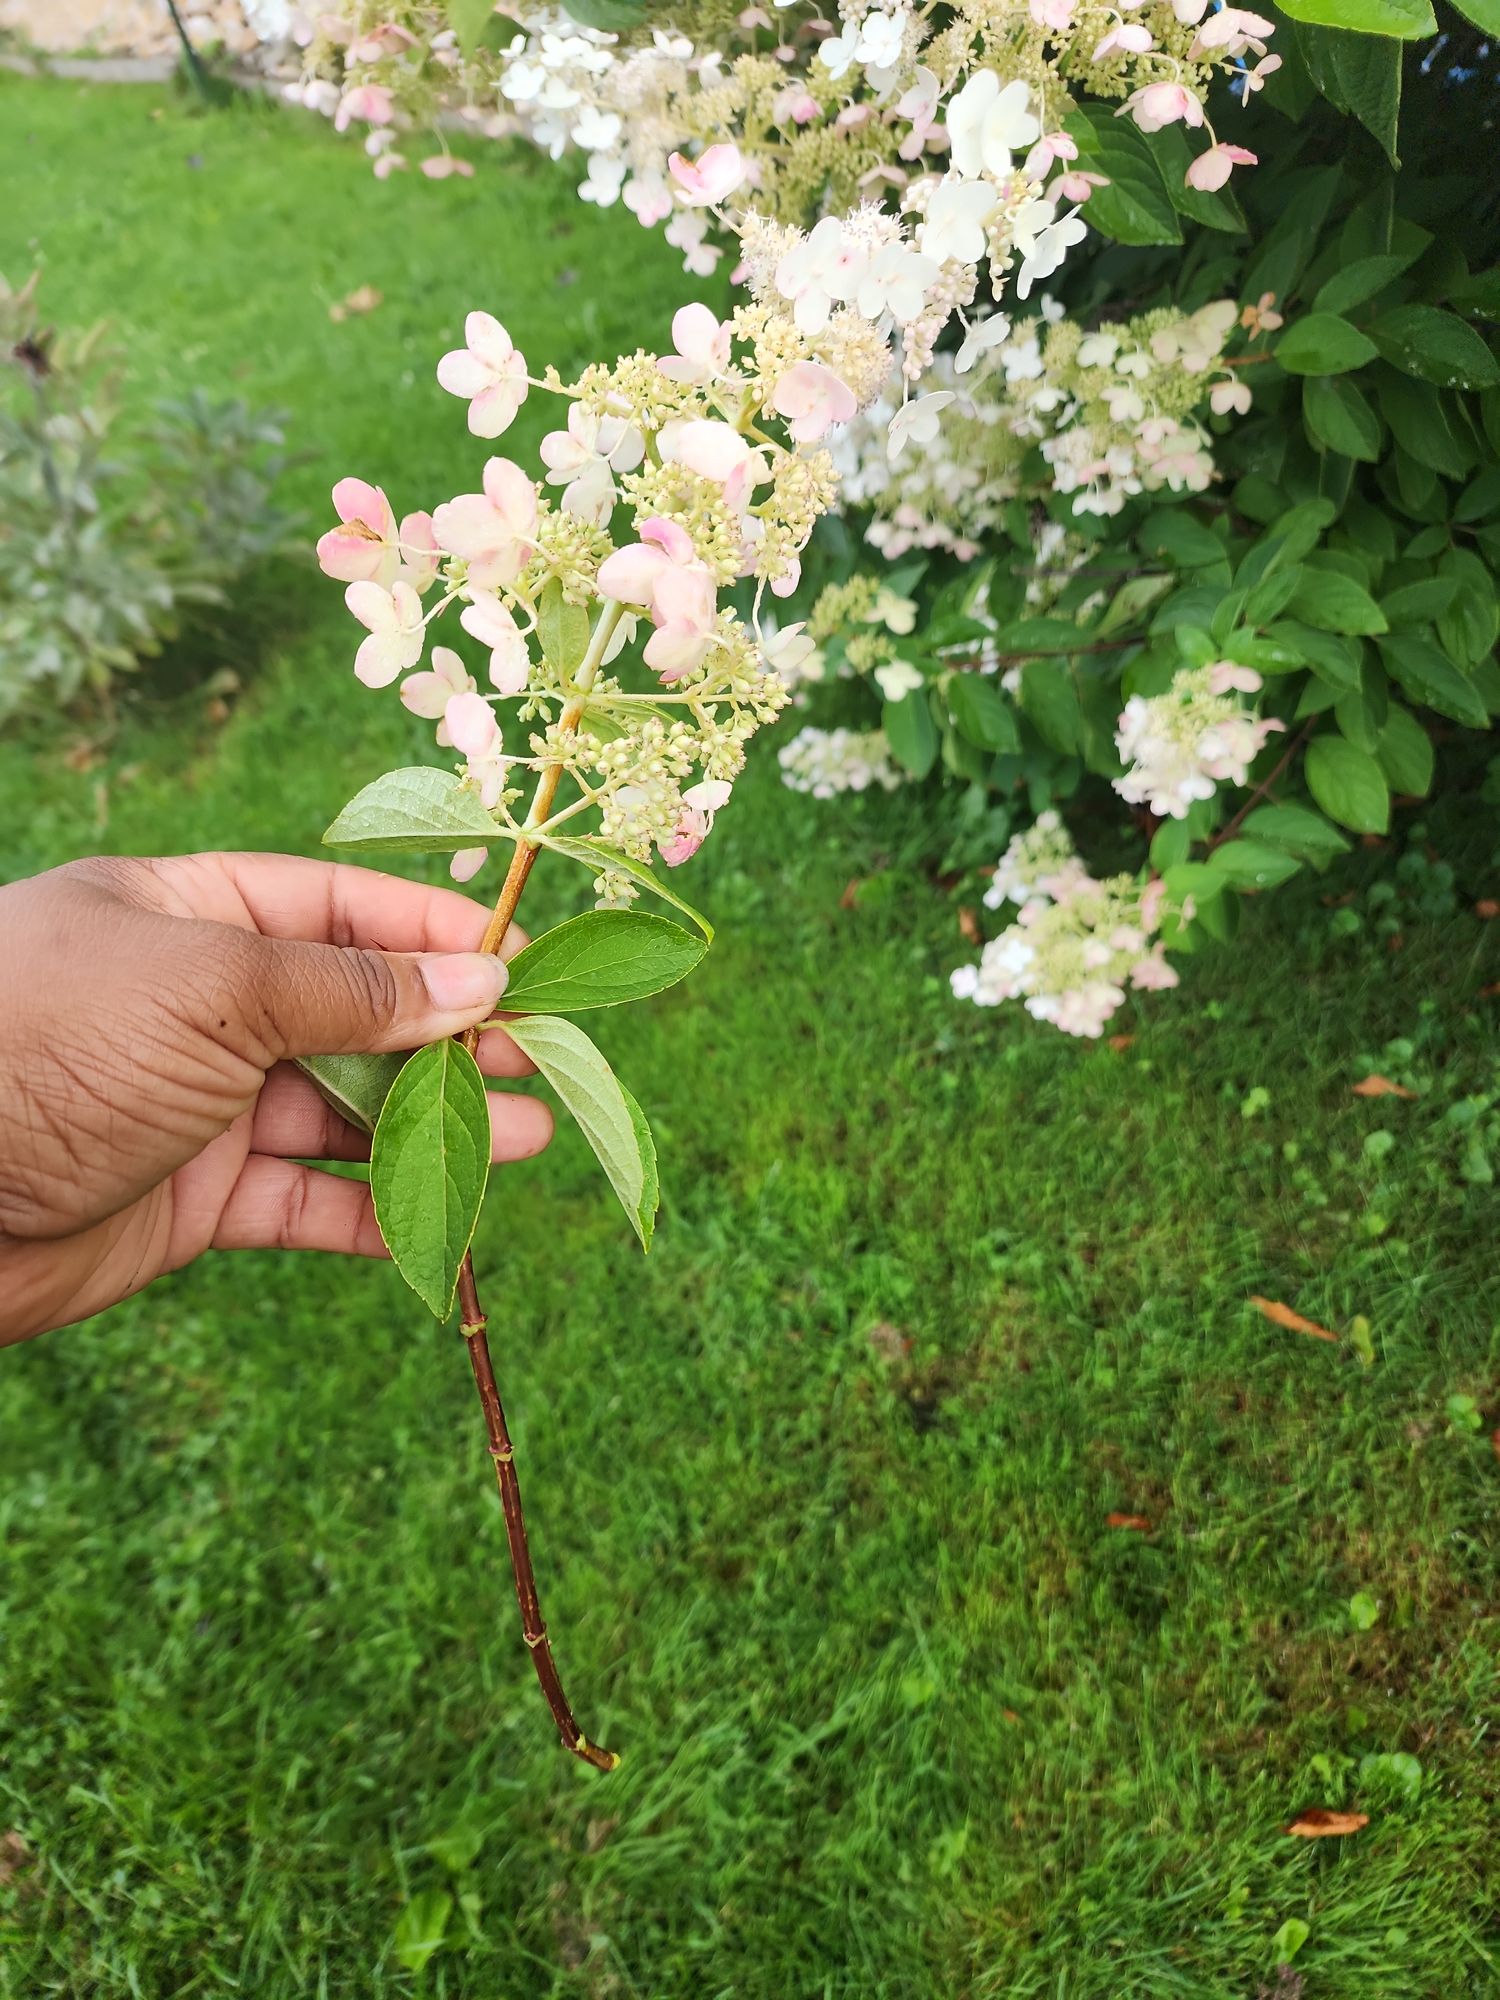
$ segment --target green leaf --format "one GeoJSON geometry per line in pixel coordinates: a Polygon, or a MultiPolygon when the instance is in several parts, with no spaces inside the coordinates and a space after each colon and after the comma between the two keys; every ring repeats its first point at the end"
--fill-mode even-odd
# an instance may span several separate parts
{"type": "Polygon", "coordinates": [[[1379,457],[1382,432],[1380,421],[1368,400],[1352,382],[1336,376],[1308,376],[1303,385],[1303,416],[1308,431],[1318,445],[1347,457],[1366,462],[1375,462],[1379,457]]]}
{"type": "Polygon", "coordinates": [[[1021,706],[1048,746],[1066,755],[1076,754],[1081,744],[1082,719],[1077,690],[1068,663],[1061,660],[1028,662],[1021,670],[1021,706]]]}
{"type": "MultiPolygon", "coordinates": [[[[1308,663],[1308,649],[1301,643],[1292,643],[1285,634],[1257,636],[1240,633],[1232,634],[1232,641],[1226,641],[1225,654],[1243,665],[1250,666],[1266,677],[1301,671],[1308,663]]],[[[1311,629],[1297,626],[1298,634],[1311,629]]],[[[1326,638],[1330,635],[1313,635],[1318,638],[1326,638]]]]}
{"type": "Polygon", "coordinates": [[[1467,524],[1483,520],[1500,511],[1500,466],[1491,466],[1467,486],[1454,505],[1453,518],[1456,522],[1467,524]]]}
{"type": "Polygon", "coordinates": [[[632,1094],[621,1085],[620,1090],[631,1119],[641,1160],[643,1177],[642,1192],[632,1219],[645,1248],[649,1248],[660,1203],[660,1188],[658,1160],[653,1137],[644,1113],[632,1094]]]}
{"type": "Polygon", "coordinates": [[[526,1013],[567,1013],[623,1004],[660,992],[684,978],[705,955],[706,943],[679,925],[659,916],[627,911],[592,911],[576,917],[536,938],[510,961],[504,1007],[526,1013]]]}
{"type": "Polygon", "coordinates": [[[1489,36],[1500,36],[1500,0],[1451,0],[1457,11],[1489,36]]]}
{"type": "Polygon", "coordinates": [[[1314,305],[1317,310],[1340,315],[1369,300],[1396,278],[1415,259],[1410,255],[1382,254],[1359,259],[1339,268],[1325,281],[1315,296],[1314,305]]]}
{"type": "Polygon", "coordinates": [[[554,576],[545,587],[537,604],[538,633],[545,658],[560,676],[569,676],[582,661],[587,651],[591,630],[588,612],[583,606],[570,603],[564,598],[562,582],[554,576]]]}
{"type": "MultiPolygon", "coordinates": [[[[1362,1786],[1381,1780],[1391,1781],[1399,1785],[1408,1797],[1415,1798],[1421,1790],[1423,1773],[1420,1759],[1408,1752],[1368,1753],[1360,1759],[1358,1774],[1362,1786]]],[[[1450,1413],[1453,1401],[1463,1399],[1450,1399],[1450,1413]]]]}
{"type": "Polygon", "coordinates": [[[425,1843],[428,1852],[451,1874],[460,1875],[471,1866],[482,1850],[485,1836],[482,1825],[472,1820],[461,1819],[446,1831],[431,1838],[425,1843]]]}
{"type": "Polygon", "coordinates": [[[1152,866],[1159,872],[1181,865],[1186,861],[1192,842],[1191,832],[1185,820],[1166,818],[1158,828],[1150,841],[1149,856],[1152,866]]]}
{"type": "Polygon", "coordinates": [[[1180,244],[1183,239],[1175,205],[1156,159],[1145,137],[1130,119],[1117,118],[1103,105],[1083,104],[1065,122],[1065,128],[1080,149],[1075,168],[1107,175],[1109,185],[1095,189],[1089,203],[1089,220],[1102,234],[1126,245],[1180,244]]]}
{"type": "Polygon", "coordinates": [[[1463,665],[1475,667],[1492,651],[1500,637],[1500,602],[1491,570],[1477,554],[1461,548],[1450,548],[1439,557],[1440,572],[1458,578],[1461,588],[1453,603],[1437,619],[1437,637],[1448,656],[1463,665]]]}
{"type": "Polygon", "coordinates": [[[1318,630],[1348,635],[1376,634],[1386,631],[1386,620],[1369,592],[1351,578],[1335,571],[1306,570],[1289,607],[1295,618],[1318,630]]]}
{"type": "MultiPolygon", "coordinates": [[[[1362,646],[1356,639],[1322,631],[1290,621],[1282,621],[1274,628],[1272,635],[1277,643],[1297,644],[1304,664],[1310,666],[1317,681],[1336,695],[1354,690],[1359,686],[1362,646]]],[[[1328,705],[1326,701],[1305,709],[1301,713],[1317,712],[1328,705]]]]}
{"type": "MultiPolygon", "coordinates": [[[[417,1894],[404,1908],[395,1929],[393,1947],[395,1955],[405,1969],[412,1972],[420,1972],[443,1945],[447,1928],[454,1906],[453,1896],[445,1890],[429,1889],[417,1894]]],[[[450,0],[450,8],[456,11],[455,0],[450,0]]]]}
{"type": "Polygon", "coordinates": [[[451,773],[428,767],[411,767],[390,772],[363,788],[345,807],[322,837],[326,845],[386,853],[411,852],[448,853],[501,840],[509,837],[484,808],[476,792],[451,773]]]}
{"type": "Polygon", "coordinates": [[[1251,625],[1261,627],[1268,625],[1282,612],[1300,587],[1305,572],[1298,566],[1284,569],[1271,569],[1245,594],[1244,615],[1251,625]]]}
{"type": "Polygon", "coordinates": [[[1331,59],[1346,109],[1364,125],[1381,147],[1393,169],[1400,165],[1397,149],[1398,127],[1401,96],[1401,50],[1398,41],[1384,35],[1337,33],[1331,34],[1331,59]]]}
{"type": "Polygon", "coordinates": [[[1430,788],[1434,769],[1434,753],[1432,743],[1416,718],[1402,704],[1390,703],[1374,754],[1394,792],[1411,796],[1425,796],[1430,788]]]}
{"type": "Polygon", "coordinates": [[[469,58],[475,53],[483,33],[494,13],[495,0],[447,0],[447,24],[453,31],[463,54],[469,58]]]}
{"type": "Polygon", "coordinates": [[[1308,786],[1316,802],[1333,820],[1357,833],[1385,834],[1389,825],[1389,792],[1385,776],[1375,759],[1340,736],[1325,735],[1314,738],[1307,748],[1305,767],[1308,786]]]}
{"type": "Polygon", "coordinates": [[[938,752],[939,738],[926,689],[916,689],[895,702],[887,702],[883,705],[882,722],[893,756],[914,778],[921,779],[931,771],[938,752]]]}
{"type": "Polygon", "coordinates": [[[1323,168],[1301,170],[1284,179],[1277,191],[1281,212],[1249,257],[1239,287],[1241,297],[1254,298],[1269,290],[1281,301],[1289,297],[1310,257],[1316,239],[1339,192],[1343,176],[1342,165],[1336,164],[1323,168]]]}
{"type": "Polygon", "coordinates": [[[1427,0],[1283,0],[1282,11],[1294,20],[1330,28],[1407,39],[1422,39],[1437,32],[1437,21],[1427,0]]]}
{"type": "MultiPolygon", "coordinates": [[[[1188,862],[1164,869],[1163,877],[1171,903],[1179,908],[1191,897],[1195,908],[1192,924],[1217,942],[1228,942],[1238,924],[1239,904],[1225,877],[1216,873],[1208,863],[1188,862]]],[[[1169,943],[1181,934],[1177,917],[1169,915],[1163,927],[1169,943]]]]}
{"type": "Polygon", "coordinates": [[[1485,389],[1500,384],[1500,365],[1477,329],[1455,314],[1430,306],[1414,304],[1394,307],[1381,315],[1373,324],[1369,334],[1384,359],[1394,367],[1441,388],[1485,389]]]}
{"type": "Polygon", "coordinates": [[[997,644],[1000,650],[1011,653],[1072,653],[1082,642],[1080,629],[1073,620],[1056,617],[1034,617],[1016,620],[1002,627],[997,635],[997,644]]]}
{"type": "Polygon", "coordinates": [[[1281,1924],[1271,1941],[1270,1949],[1273,1964],[1290,1963],[1312,1935],[1309,1925],[1303,1919],[1290,1917],[1281,1924]]]}
{"type": "Polygon", "coordinates": [[[1147,574],[1129,578],[1116,593],[1101,618],[1090,630],[1097,639],[1138,625],[1155,604],[1176,586],[1177,578],[1169,574],[1147,574]]]}
{"type": "Polygon", "coordinates": [[[1313,312],[1293,322],[1282,335],[1275,348],[1275,358],[1288,373],[1306,375],[1337,375],[1360,367],[1377,358],[1377,350],[1372,341],[1349,322],[1338,315],[1326,312],[1313,312]]]}
{"type": "Polygon", "coordinates": [[[1215,850],[1208,858],[1208,866],[1238,889],[1262,889],[1275,887],[1299,871],[1300,862],[1289,850],[1252,839],[1238,838],[1229,841],[1215,850]]]}
{"type": "Polygon", "coordinates": [[[367,1134],[372,1134],[394,1081],[408,1059],[406,1053],[380,1055],[345,1054],[299,1058],[296,1065],[308,1076],[325,1100],[348,1121],[367,1134]]]}
{"type": "MultiPolygon", "coordinates": [[[[1451,288],[1446,300],[1451,307],[1472,317],[1500,320],[1500,264],[1473,274],[1451,288]]],[[[1500,0],[1493,0],[1497,21],[1496,33],[1500,33],[1500,0]]]]}
{"type": "Polygon", "coordinates": [[[1333,522],[1338,510],[1330,499],[1320,496],[1300,502],[1273,518],[1263,537],[1248,551],[1237,576],[1238,583],[1247,584],[1282,567],[1300,563],[1313,552],[1325,529],[1333,522]]]}
{"type": "Polygon", "coordinates": [[[539,843],[548,850],[572,859],[599,874],[606,870],[622,873],[686,915],[698,927],[707,942],[712,943],[715,928],[704,915],[674,890],[660,880],[647,864],[594,837],[542,836],[539,843]]]}
{"type": "Polygon", "coordinates": [[[1380,640],[1381,654],[1390,673],[1412,699],[1470,728],[1487,728],[1488,717],[1483,700],[1473,682],[1430,641],[1412,633],[1392,633],[1380,640]]]}
{"type": "Polygon", "coordinates": [[[440,1320],[450,1312],[459,1271],[477,1223],[489,1171],[491,1135],[486,1088],[473,1057],[455,1040],[444,1040],[414,1054],[397,1075],[376,1124],[371,1151],[370,1185],[378,1225],[401,1275],[440,1320]]]}
{"type": "Polygon", "coordinates": [[[1428,384],[1383,369],[1377,387],[1380,410],[1401,448],[1419,463],[1448,477],[1462,477],[1474,461],[1474,451],[1454,429],[1450,415],[1450,401],[1428,384]]]}
{"type": "Polygon", "coordinates": [[[1434,576],[1405,584],[1381,598],[1381,608],[1390,626],[1396,628],[1417,625],[1428,625],[1450,607],[1462,587],[1459,578],[1448,576],[1434,576]]]}
{"type": "Polygon", "coordinates": [[[1170,200],[1179,213],[1210,228],[1231,233],[1243,233],[1247,228],[1246,218],[1237,197],[1228,183],[1218,192],[1201,191],[1189,185],[1185,177],[1194,155],[1181,125],[1172,124],[1144,137],[1155,159],[1170,200]]]}
{"type": "Polygon", "coordinates": [[[587,1139],[645,1248],[649,1251],[659,1193],[654,1145],[641,1111],[627,1095],[599,1050],[575,1023],[553,1016],[533,1016],[507,1023],[507,1032],[553,1087],[587,1139]]]}
{"type": "Polygon", "coordinates": [[[1284,848],[1291,853],[1318,866],[1323,866],[1337,854],[1348,851],[1350,843],[1325,817],[1300,804],[1278,803],[1255,808],[1244,820],[1244,831],[1258,840],[1284,848]]]}
{"type": "Polygon", "coordinates": [[[1222,570],[1223,580],[1228,581],[1228,553],[1224,544],[1208,526],[1180,508],[1160,508],[1145,517],[1137,536],[1139,546],[1146,555],[1167,555],[1178,569],[1222,570]]]}
{"type": "Polygon", "coordinates": [[[565,0],[562,11],[580,24],[608,32],[624,32],[638,25],[645,10],[640,0],[565,0]]]}
{"type": "Polygon", "coordinates": [[[960,672],[948,683],[947,698],[955,725],[966,740],[985,751],[1015,754],[1021,750],[1021,739],[1013,712],[993,679],[971,672],[960,672]]]}

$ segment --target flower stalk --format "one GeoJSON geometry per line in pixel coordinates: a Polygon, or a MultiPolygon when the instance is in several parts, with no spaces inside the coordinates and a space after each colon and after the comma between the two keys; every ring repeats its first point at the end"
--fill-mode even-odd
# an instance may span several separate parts
{"type": "MultiPolygon", "coordinates": [[[[592,1742],[579,1727],[563,1687],[541,1611],[514,1452],[495,1373],[488,1338],[488,1321],[480,1300],[471,1251],[463,1259],[458,1278],[458,1299],[463,1333],[480,1402],[500,1496],[524,1641],[564,1747],[594,1768],[607,1772],[618,1766],[620,1755],[592,1742]]],[[[564,768],[556,761],[546,764],[539,777],[523,829],[517,833],[512,859],[480,948],[491,955],[500,952],[539,849],[525,832],[547,820],[564,768]]],[[[608,606],[600,617],[559,726],[561,735],[576,733],[605,646],[618,620],[619,606],[608,606]]],[[[470,1029],[462,1039],[472,1055],[480,1029],[470,1029]]]]}

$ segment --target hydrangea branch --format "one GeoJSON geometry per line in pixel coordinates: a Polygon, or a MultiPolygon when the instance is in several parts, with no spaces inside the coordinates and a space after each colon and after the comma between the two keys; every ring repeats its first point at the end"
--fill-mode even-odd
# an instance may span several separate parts
{"type": "MultiPolygon", "coordinates": [[[[530,1552],[518,1471],[489,1347],[487,1316],[481,1304],[471,1250],[465,1253],[459,1272],[457,1292],[461,1323],[494,1463],[523,1634],[540,1685],[564,1746],[594,1768],[608,1772],[619,1764],[618,1754],[592,1742],[579,1727],[562,1685],[543,1618],[530,1552]]],[[[506,937],[540,847],[522,832],[516,836],[511,863],[488,924],[481,950],[498,954],[506,937]]],[[[619,616],[618,606],[602,612],[587,656],[577,675],[578,691],[564,711],[560,727],[569,735],[575,730],[605,646],[619,616]]],[[[533,795],[525,826],[533,828],[547,820],[564,768],[559,761],[544,766],[533,795]]],[[[472,1054],[477,1044],[480,1030],[475,1028],[462,1039],[472,1054]]]]}
{"type": "MultiPolygon", "coordinates": [[[[354,671],[371,688],[398,682],[405,707],[436,725],[438,745],[463,757],[451,794],[460,825],[510,840],[511,858],[483,943],[499,951],[541,846],[575,813],[597,813],[595,894],[604,908],[632,901],[655,856],[674,868],[692,859],[728,800],[751,736],[787,704],[790,676],[814,648],[798,625],[779,630],[762,607],[797,588],[806,543],[839,489],[827,436],[874,403],[894,375],[905,383],[951,313],[956,295],[944,263],[911,246],[897,221],[869,208],[840,228],[838,242],[751,214],[740,223],[749,300],[722,324],[704,305],[686,306],[673,320],[673,353],[629,355],[564,384],[551,369],[537,379],[501,324],[483,311],[468,315],[464,345],[441,358],[438,381],[468,404],[469,431],[487,441],[503,434],[534,386],[568,399],[567,427],[544,437],[540,452],[556,502],[512,459],[490,457],[480,490],[398,519],[383,491],[357,478],[341,480],[332,495],[338,520],[317,545],[322,569],[345,583],[347,607],[365,629],[354,671]],[[456,605],[462,630],[487,653],[487,694],[459,651],[429,642],[431,626],[456,605]],[[509,701],[530,733],[525,753],[508,752],[495,707],[509,701]],[[749,616],[720,603],[720,591],[740,582],[753,594],[749,616]],[[537,774],[523,820],[511,779],[520,767],[537,774]],[[627,509],[637,540],[616,541],[613,523],[627,509]],[[556,810],[564,777],[579,796],[556,810]],[[637,655],[646,686],[626,684],[637,655]]],[[[580,1731],[562,1688],[540,1613],[511,1442],[493,1368],[471,1255],[458,1270],[457,1299],[497,1475],[526,1643],[565,1746],[602,1770],[616,1761],[580,1731]]],[[[889,427],[892,453],[929,434],[932,397],[904,403],[889,427]]],[[[488,859],[490,837],[454,855],[453,876],[465,881],[488,859]]],[[[717,164],[712,194],[727,194],[745,172],[738,158],[717,164]]],[[[1001,288],[1012,257],[996,255],[991,283],[1001,288]]],[[[1018,176],[1006,199],[1024,204],[1030,184],[1018,176]]]]}

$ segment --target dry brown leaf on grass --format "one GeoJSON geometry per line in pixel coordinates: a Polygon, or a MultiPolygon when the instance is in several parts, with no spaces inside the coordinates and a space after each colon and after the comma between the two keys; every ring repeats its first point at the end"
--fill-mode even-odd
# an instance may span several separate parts
{"type": "Polygon", "coordinates": [[[982,933],[976,910],[971,906],[961,905],[958,910],[958,926],[963,937],[971,944],[977,947],[982,943],[982,933]]]}
{"type": "Polygon", "coordinates": [[[1132,1034],[1122,1033],[1109,1036],[1106,1043],[1110,1049],[1117,1052],[1122,1052],[1132,1046],[1137,1038],[1132,1034]]]}
{"type": "Polygon", "coordinates": [[[1301,1812],[1284,1829],[1286,1834],[1305,1839],[1313,1839],[1349,1835],[1361,1830],[1370,1823],[1368,1814],[1335,1810],[1321,1807],[1309,1807],[1301,1812]]]}
{"type": "Polygon", "coordinates": [[[882,1360],[894,1364],[912,1352],[913,1338],[902,1329],[888,1322],[881,1321],[871,1328],[866,1336],[870,1346],[882,1360]]]}
{"type": "Polygon", "coordinates": [[[1255,1309],[1275,1324],[1287,1330],[1336,1344],[1339,1337],[1333,1332],[1300,1314],[1285,1304],[1252,1294],[1248,1301],[1255,1309]]]}
{"type": "Polygon", "coordinates": [[[1377,1098],[1391,1096],[1407,1100],[1415,1099],[1416,1093],[1379,1074],[1373,1073],[1352,1086],[1352,1094],[1361,1098],[1377,1098]]]}
{"type": "Polygon", "coordinates": [[[1492,920],[1500,915],[1500,901],[1487,897],[1476,902],[1474,906],[1474,914],[1482,920],[1492,920]]]}
{"type": "Polygon", "coordinates": [[[1106,1519],[1106,1526],[1113,1530],[1128,1530],[1138,1532],[1150,1532],[1152,1524],[1148,1517],[1139,1514],[1120,1512],[1111,1512],[1106,1519]]]}
{"type": "Polygon", "coordinates": [[[366,314],[376,310],[383,302],[383,294],[373,286],[367,284],[356,288],[343,299],[330,305],[328,311],[330,320],[338,324],[351,316],[366,314]]]}

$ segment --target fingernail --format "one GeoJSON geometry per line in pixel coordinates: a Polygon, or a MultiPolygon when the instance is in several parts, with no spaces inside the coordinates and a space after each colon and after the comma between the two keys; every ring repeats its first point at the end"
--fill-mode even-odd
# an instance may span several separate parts
{"type": "Polygon", "coordinates": [[[419,963],[421,977],[434,1007],[441,1012],[466,1013],[496,1005],[507,984],[508,972],[500,959],[481,953],[424,956],[419,963]]]}

